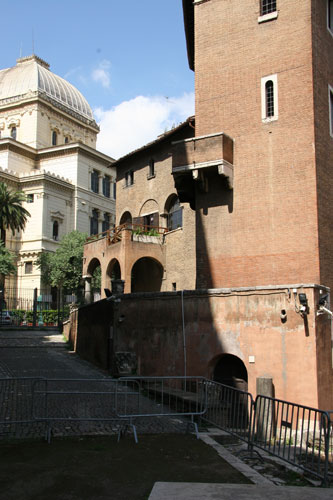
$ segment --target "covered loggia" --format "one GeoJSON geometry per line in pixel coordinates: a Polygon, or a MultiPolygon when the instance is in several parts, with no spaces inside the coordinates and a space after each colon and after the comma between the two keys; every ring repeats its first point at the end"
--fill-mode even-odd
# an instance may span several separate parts
{"type": "Polygon", "coordinates": [[[132,268],[131,277],[131,293],[142,292],[155,292],[161,290],[163,274],[163,267],[160,262],[152,258],[148,257],[143,257],[136,261],[132,268]]]}

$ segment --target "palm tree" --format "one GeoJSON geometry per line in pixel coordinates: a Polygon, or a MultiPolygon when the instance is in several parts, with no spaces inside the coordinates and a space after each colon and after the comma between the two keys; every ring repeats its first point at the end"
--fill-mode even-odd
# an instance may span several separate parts
{"type": "Polygon", "coordinates": [[[0,183],[0,238],[4,245],[6,241],[6,230],[10,228],[13,232],[20,229],[23,230],[30,214],[21,204],[26,199],[24,193],[21,191],[12,191],[8,190],[7,185],[1,182],[0,183]]]}

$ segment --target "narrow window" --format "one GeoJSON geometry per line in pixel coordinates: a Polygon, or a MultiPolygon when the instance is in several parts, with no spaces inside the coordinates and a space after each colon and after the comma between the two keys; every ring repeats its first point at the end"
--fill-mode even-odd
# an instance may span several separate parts
{"type": "Polygon", "coordinates": [[[33,266],[32,261],[29,261],[25,262],[25,274],[32,274],[33,266]]]}
{"type": "Polygon", "coordinates": [[[266,116],[267,118],[275,116],[274,115],[274,85],[272,81],[273,80],[268,80],[265,85],[265,89],[266,109],[266,116]]]}
{"type": "Polygon", "coordinates": [[[276,0],[261,0],[260,4],[261,4],[260,12],[262,16],[276,11],[277,9],[277,4],[276,0]]]}
{"type": "Polygon", "coordinates": [[[265,122],[273,121],[278,119],[278,103],[277,80],[277,75],[271,75],[261,79],[261,92],[262,114],[262,120],[265,122]]]}
{"type": "Polygon", "coordinates": [[[98,193],[99,191],[99,173],[95,170],[93,170],[91,174],[91,189],[94,193],[98,193]]]}
{"type": "Polygon", "coordinates": [[[53,224],[53,230],[52,237],[53,235],[53,240],[58,241],[59,231],[59,226],[58,221],[54,221],[53,224]]]}
{"type": "Polygon", "coordinates": [[[328,20],[328,28],[331,32],[333,35],[333,0],[328,0],[327,12],[328,20]]]}
{"type": "Polygon", "coordinates": [[[67,144],[69,143],[69,138],[70,137],[66,136],[64,141],[66,145],[67,144]]]}
{"type": "Polygon", "coordinates": [[[182,208],[180,205],[179,199],[178,197],[174,197],[171,202],[169,207],[168,216],[168,230],[171,231],[182,227],[182,208]]]}
{"type": "Polygon", "coordinates": [[[177,290],[177,286],[176,282],[173,282],[172,285],[172,291],[176,291],[177,290]]]}
{"type": "Polygon", "coordinates": [[[134,174],[133,170],[132,170],[125,172],[125,185],[126,187],[134,184],[134,174]]]}
{"type": "Polygon", "coordinates": [[[110,177],[106,175],[105,176],[103,179],[103,195],[108,198],[110,198],[110,177]]]}
{"type": "Polygon", "coordinates": [[[17,128],[15,127],[11,127],[11,138],[14,140],[18,139],[17,138],[17,128]]]}
{"type": "Polygon", "coordinates": [[[148,178],[151,178],[155,176],[155,162],[152,158],[149,163],[149,169],[148,178]]]}
{"type": "Polygon", "coordinates": [[[90,221],[90,235],[93,235],[98,234],[98,220],[99,214],[97,209],[93,209],[92,211],[92,215],[90,221]]]}
{"type": "Polygon", "coordinates": [[[34,201],[34,194],[27,194],[26,201],[28,203],[33,203],[34,201]]]}
{"type": "Polygon", "coordinates": [[[110,229],[110,215],[108,213],[104,213],[104,218],[102,222],[102,232],[104,232],[110,229]]]}
{"type": "Polygon", "coordinates": [[[58,132],[54,131],[52,133],[52,144],[53,146],[57,145],[57,133],[58,132]]]}
{"type": "Polygon", "coordinates": [[[331,87],[329,87],[329,118],[330,130],[330,134],[333,138],[333,88],[331,87]]]}
{"type": "Polygon", "coordinates": [[[116,199],[116,182],[114,182],[113,185],[113,197],[115,201],[116,199]]]}

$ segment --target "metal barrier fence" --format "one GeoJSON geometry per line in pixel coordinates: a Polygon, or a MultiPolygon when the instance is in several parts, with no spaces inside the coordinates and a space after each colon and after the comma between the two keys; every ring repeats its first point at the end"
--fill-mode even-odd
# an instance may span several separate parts
{"type": "Polygon", "coordinates": [[[33,427],[35,433],[43,432],[44,427],[41,422],[36,419],[33,414],[34,400],[34,393],[36,389],[41,388],[40,385],[44,382],[42,379],[30,378],[0,378],[0,435],[8,437],[17,436],[25,436],[25,431],[22,427],[22,423],[33,427]]]}
{"type": "Polygon", "coordinates": [[[210,380],[205,380],[204,383],[207,401],[207,410],[202,419],[222,429],[248,443],[250,442],[251,438],[254,402],[251,394],[210,380]]]}
{"type": "Polygon", "coordinates": [[[326,484],[333,473],[333,423],[328,412],[284,401],[259,395],[254,402],[251,394],[216,382],[207,380],[205,384],[207,388],[207,411],[202,419],[246,442],[250,450],[256,447],[300,468],[321,479],[323,484],[326,484]]]}
{"type": "MultiPolygon", "coordinates": [[[[116,380],[109,378],[101,379],[45,379],[34,393],[33,415],[35,419],[46,423],[46,439],[50,443],[52,433],[70,431],[71,433],[82,434],[99,431],[117,431],[119,436],[124,424],[131,425],[129,419],[118,414],[123,406],[123,402],[134,396],[133,402],[138,393],[134,390],[129,390],[116,380]]],[[[132,425],[135,440],[137,441],[136,430],[132,425]]]]}
{"type": "MultiPolygon", "coordinates": [[[[198,438],[198,427],[193,417],[199,417],[205,414],[207,410],[207,393],[204,377],[124,377],[119,379],[123,388],[131,388],[134,383],[137,390],[137,399],[135,404],[125,404],[120,413],[118,404],[118,415],[124,418],[130,418],[167,417],[178,416],[191,417],[191,421],[187,425],[192,425],[198,438]]],[[[127,403],[128,399],[123,397],[123,402],[127,403]]],[[[125,395],[132,393],[125,391],[125,395]]]]}
{"type": "Polygon", "coordinates": [[[52,379],[44,380],[34,389],[33,417],[37,420],[47,424],[46,437],[49,443],[53,432],[60,429],[61,425],[70,429],[69,424],[74,422],[76,432],[85,433],[89,430],[89,423],[94,422],[114,424],[118,431],[118,438],[130,427],[137,443],[137,419],[157,417],[190,416],[192,421],[188,424],[193,426],[198,437],[197,423],[193,421],[195,416],[202,415],[206,410],[205,398],[202,389],[204,379],[196,377],[185,378],[181,377],[132,377],[116,379],[52,379]]]}
{"type": "Polygon", "coordinates": [[[299,467],[326,482],[328,478],[330,451],[330,419],[328,413],[317,409],[259,395],[256,399],[254,409],[254,419],[251,443],[255,446],[294,465],[299,467]]]}

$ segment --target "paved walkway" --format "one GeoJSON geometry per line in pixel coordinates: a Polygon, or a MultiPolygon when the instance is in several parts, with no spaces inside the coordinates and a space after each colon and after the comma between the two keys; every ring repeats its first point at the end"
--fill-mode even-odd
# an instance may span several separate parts
{"type": "MultiPolygon", "coordinates": [[[[45,390],[45,386],[41,381],[37,387],[34,379],[43,378],[52,379],[48,384],[48,389],[58,393],[48,397],[48,417],[52,417],[52,432],[54,436],[87,434],[97,435],[118,433],[119,429],[124,427],[124,420],[120,420],[115,410],[115,383],[110,375],[82,359],[69,349],[63,336],[56,331],[20,330],[7,330],[0,328],[0,436],[17,437],[39,437],[45,434],[45,423],[34,421],[45,416],[45,397],[35,398],[33,403],[33,386],[36,392],[45,390]],[[10,380],[18,377],[28,378],[23,381],[10,380]],[[31,421],[26,424],[16,424],[22,420],[31,421]],[[72,391],[72,394],[60,394],[65,391],[72,391]],[[53,379],[60,379],[56,383],[53,379]]],[[[135,421],[137,433],[186,432],[188,423],[180,418],[157,418],[152,419],[142,418],[135,421]]],[[[122,414],[121,394],[117,393],[117,409],[122,414]]],[[[141,398],[147,410],[153,403],[148,399],[141,398]]],[[[123,397],[124,404],[129,408],[131,403],[123,397]]],[[[126,430],[133,431],[130,425],[126,430]]]]}
{"type": "Polygon", "coordinates": [[[265,500],[268,498],[271,500],[306,500],[321,499],[323,500],[332,498],[332,490],[307,487],[292,487],[247,485],[196,483],[184,483],[156,482],[148,500],[231,500],[265,500]]]}

